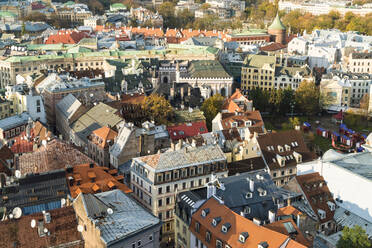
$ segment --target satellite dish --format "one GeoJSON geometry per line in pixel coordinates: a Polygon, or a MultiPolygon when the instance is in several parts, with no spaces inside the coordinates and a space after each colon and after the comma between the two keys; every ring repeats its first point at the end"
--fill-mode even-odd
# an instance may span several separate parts
{"type": "Polygon", "coordinates": [[[36,227],[36,221],[37,220],[33,219],[31,221],[31,227],[34,228],[36,227]]]}
{"type": "Polygon", "coordinates": [[[78,232],[83,232],[84,229],[82,225],[78,225],[77,228],[78,232]]]}
{"type": "Polygon", "coordinates": [[[12,213],[15,219],[19,219],[22,215],[22,209],[18,207],[17,207],[13,209],[12,213]]]}
{"type": "Polygon", "coordinates": [[[16,170],[15,173],[16,178],[21,178],[21,172],[18,170],[16,170]]]}
{"type": "Polygon", "coordinates": [[[64,207],[66,203],[66,199],[62,198],[61,201],[61,207],[64,207]]]}
{"type": "Polygon", "coordinates": [[[13,214],[9,214],[9,218],[12,219],[13,219],[13,214]]]}
{"type": "Polygon", "coordinates": [[[109,215],[113,214],[113,211],[110,207],[109,209],[108,207],[107,212],[109,215]]]}

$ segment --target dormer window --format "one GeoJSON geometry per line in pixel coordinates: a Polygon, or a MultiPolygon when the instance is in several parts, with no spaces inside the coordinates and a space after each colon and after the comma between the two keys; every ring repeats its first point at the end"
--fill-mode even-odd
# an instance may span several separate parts
{"type": "Polygon", "coordinates": [[[326,217],[326,212],[324,210],[320,209],[318,209],[318,214],[320,218],[321,219],[325,219],[326,217]]]}
{"type": "Polygon", "coordinates": [[[233,122],[231,126],[233,127],[237,127],[238,125],[238,123],[237,122],[233,122]]]}
{"type": "Polygon", "coordinates": [[[210,211],[209,208],[205,208],[207,209],[203,209],[202,212],[202,217],[204,218],[208,215],[210,211]]]}
{"type": "Polygon", "coordinates": [[[224,223],[221,228],[221,230],[223,233],[227,233],[231,226],[231,224],[227,222],[228,223],[224,223]]]}
{"type": "Polygon", "coordinates": [[[284,150],[282,146],[278,145],[277,148],[279,152],[283,152],[284,150]]]}
{"type": "Polygon", "coordinates": [[[258,248],[268,248],[269,246],[267,242],[266,241],[262,241],[264,242],[260,242],[258,245],[258,248]]]}
{"type": "Polygon", "coordinates": [[[294,152],[293,151],[293,155],[295,158],[297,163],[302,163],[302,155],[300,153],[294,152]]]}
{"type": "Polygon", "coordinates": [[[262,196],[266,196],[267,192],[267,191],[261,188],[258,188],[259,195],[262,196]]]}
{"type": "Polygon", "coordinates": [[[251,212],[251,208],[247,206],[244,208],[244,214],[250,214],[251,212]]]}
{"type": "Polygon", "coordinates": [[[291,147],[289,145],[285,144],[285,149],[286,151],[290,151],[291,149],[291,147]]]}
{"type": "Polygon", "coordinates": [[[250,120],[246,121],[245,122],[245,126],[248,126],[246,127],[251,126],[252,126],[252,121],[250,120]]]}
{"type": "Polygon", "coordinates": [[[212,225],[215,227],[220,223],[221,219],[221,217],[217,217],[212,220],[212,225]]]}
{"type": "Polygon", "coordinates": [[[244,243],[246,242],[246,240],[249,236],[248,232],[242,232],[241,234],[240,232],[239,238],[239,242],[244,243]]]}
{"type": "Polygon", "coordinates": [[[332,201],[327,201],[327,203],[331,211],[335,211],[335,203],[331,202],[332,201]]]}
{"type": "Polygon", "coordinates": [[[247,192],[245,196],[246,199],[248,199],[252,198],[253,194],[251,192],[247,192]]]}

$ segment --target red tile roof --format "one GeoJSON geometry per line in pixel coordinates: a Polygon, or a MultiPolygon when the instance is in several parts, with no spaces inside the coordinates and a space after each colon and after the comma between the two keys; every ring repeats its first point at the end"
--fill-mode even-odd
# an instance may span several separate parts
{"type": "Polygon", "coordinates": [[[102,167],[94,165],[92,169],[89,164],[83,164],[72,167],[74,168],[66,168],[66,177],[68,181],[70,177],[73,178],[73,182],[69,185],[70,193],[73,198],[75,198],[81,193],[92,193],[103,192],[108,191],[114,188],[114,187],[121,190],[125,193],[131,193],[132,191],[129,187],[119,181],[124,179],[118,176],[115,176],[114,171],[108,171],[108,167],[102,167]],[[79,181],[79,184],[76,182],[79,181]]]}
{"type": "Polygon", "coordinates": [[[90,158],[75,148],[63,141],[56,139],[54,139],[45,146],[42,146],[32,153],[23,154],[19,158],[19,169],[23,175],[30,173],[36,173],[45,172],[58,169],[64,169],[68,165],[74,166],[79,164],[88,163],[94,163],[94,161],[90,158]]]}
{"type": "Polygon", "coordinates": [[[291,239],[286,235],[280,233],[269,229],[263,226],[256,225],[250,220],[234,212],[224,205],[220,203],[213,197],[211,197],[203,204],[199,208],[192,216],[192,219],[190,227],[190,231],[207,247],[216,247],[216,239],[220,240],[223,244],[224,248],[226,244],[232,247],[257,248],[259,243],[267,241],[268,247],[291,247],[304,248],[305,246],[291,239]],[[249,236],[243,244],[239,240],[239,235],[244,232],[247,232],[249,236]],[[228,223],[231,225],[226,234],[221,231],[222,225],[228,223]],[[211,232],[211,242],[206,242],[206,231],[211,232]],[[215,226],[212,225],[213,219],[218,217],[221,218],[219,223],[215,226]],[[202,211],[205,209],[209,209],[209,213],[204,217],[202,217],[202,211]],[[196,222],[200,223],[200,228],[199,232],[195,231],[196,222]],[[283,244],[288,241],[287,245],[283,244]]]}
{"type": "Polygon", "coordinates": [[[251,126],[256,127],[262,127],[264,124],[263,120],[259,111],[255,110],[253,111],[240,112],[228,113],[222,113],[222,121],[221,119],[223,129],[229,129],[233,127],[233,123],[235,122],[237,123],[237,127],[242,127],[246,126],[245,123],[247,121],[252,121],[251,126]]]}
{"type": "Polygon", "coordinates": [[[296,180],[303,192],[307,200],[315,214],[317,215],[320,222],[323,223],[327,222],[333,219],[334,213],[336,211],[332,211],[326,202],[331,202],[335,204],[335,202],[330,191],[329,190],[327,185],[323,177],[317,172],[298,176],[296,176],[296,180]],[[325,219],[321,219],[317,209],[320,209],[326,212],[326,216],[325,219]]]}
{"type": "Polygon", "coordinates": [[[190,137],[196,136],[200,134],[207,133],[208,131],[205,121],[200,121],[198,122],[193,122],[172,126],[168,126],[167,129],[170,136],[173,141],[190,137]]]}
{"type": "Polygon", "coordinates": [[[284,45],[280,43],[275,43],[277,42],[273,43],[272,43],[268,45],[260,47],[259,49],[262,51],[271,52],[281,50],[286,48],[287,46],[288,45],[284,45]]]}
{"type": "Polygon", "coordinates": [[[108,147],[110,142],[114,142],[114,140],[118,134],[117,132],[106,126],[103,127],[95,130],[89,138],[90,141],[95,144],[103,148],[108,147]]]}
{"type": "Polygon", "coordinates": [[[47,141],[51,139],[52,137],[52,133],[38,121],[36,121],[30,131],[30,137],[27,138],[26,131],[24,131],[18,135],[19,136],[13,138],[13,144],[11,147],[12,152],[16,154],[19,154],[33,152],[34,148],[34,143],[36,146],[36,148],[40,146],[43,140],[47,141]]]}
{"type": "Polygon", "coordinates": [[[310,243],[299,229],[295,223],[292,219],[284,219],[265,225],[265,227],[272,230],[283,234],[291,237],[291,239],[292,239],[303,245],[307,247],[309,247],[310,243]],[[292,225],[296,232],[290,234],[285,226],[286,225],[292,225]]]}
{"type": "Polygon", "coordinates": [[[23,216],[19,219],[8,220],[0,222],[0,231],[1,235],[0,242],[0,247],[6,247],[29,248],[59,247],[59,246],[63,247],[80,248],[84,248],[84,242],[82,236],[77,230],[78,224],[73,207],[66,207],[49,211],[51,218],[50,223],[46,223],[42,213],[39,213],[31,215],[23,216]],[[38,233],[38,227],[40,221],[50,234],[40,237],[38,233]],[[32,228],[30,224],[32,220],[36,220],[36,227],[32,228]],[[17,244],[15,247],[15,241],[17,244]]]}
{"type": "Polygon", "coordinates": [[[56,34],[50,35],[46,41],[45,40],[45,44],[61,44],[59,43],[68,44],[77,44],[80,40],[84,38],[88,38],[89,36],[88,34],[84,32],[80,32],[69,30],[61,30],[56,34]]]}

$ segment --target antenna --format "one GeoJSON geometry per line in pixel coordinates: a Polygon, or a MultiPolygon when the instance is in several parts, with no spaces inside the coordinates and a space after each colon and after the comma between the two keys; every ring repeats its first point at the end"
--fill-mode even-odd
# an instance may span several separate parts
{"type": "Polygon", "coordinates": [[[34,228],[36,227],[36,221],[37,220],[33,219],[31,221],[31,227],[34,228]]]}
{"type": "Polygon", "coordinates": [[[13,209],[12,213],[15,219],[19,219],[22,215],[22,211],[21,208],[17,207],[13,209]]]}
{"type": "Polygon", "coordinates": [[[113,211],[110,207],[109,209],[108,207],[107,212],[109,215],[113,214],[113,211]]]}
{"type": "Polygon", "coordinates": [[[84,229],[82,225],[78,225],[77,228],[78,232],[83,232],[84,229]]]}
{"type": "Polygon", "coordinates": [[[21,178],[21,172],[18,170],[16,170],[15,173],[16,178],[21,178]]]}

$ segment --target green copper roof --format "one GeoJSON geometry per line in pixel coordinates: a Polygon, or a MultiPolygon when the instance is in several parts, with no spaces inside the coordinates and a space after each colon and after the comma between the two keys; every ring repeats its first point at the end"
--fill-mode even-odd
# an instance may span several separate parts
{"type": "Polygon", "coordinates": [[[115,9],[127,9],[127,8],[124,4],[120,3],[113,3],[115,4],[111,4],[110,8],[115,9]]]}
{"type": "Polygon", "coordinates": [[[286,30],[286,28],[281,21],[278,12],[273,22],[269,27],[268,29],[271,30],[286,30]]]}
{"type": "Polygon", "coordinates": [[[16,17],[17,15],[15,13],[7,11],[0,11],[0,17],[16,17]]]}
{"type": "Polygon", "coordinates": [[[66,6],[70,6],[75,4],[75,2],[71,1],[69,1],[64,4],[66,6]]]}

